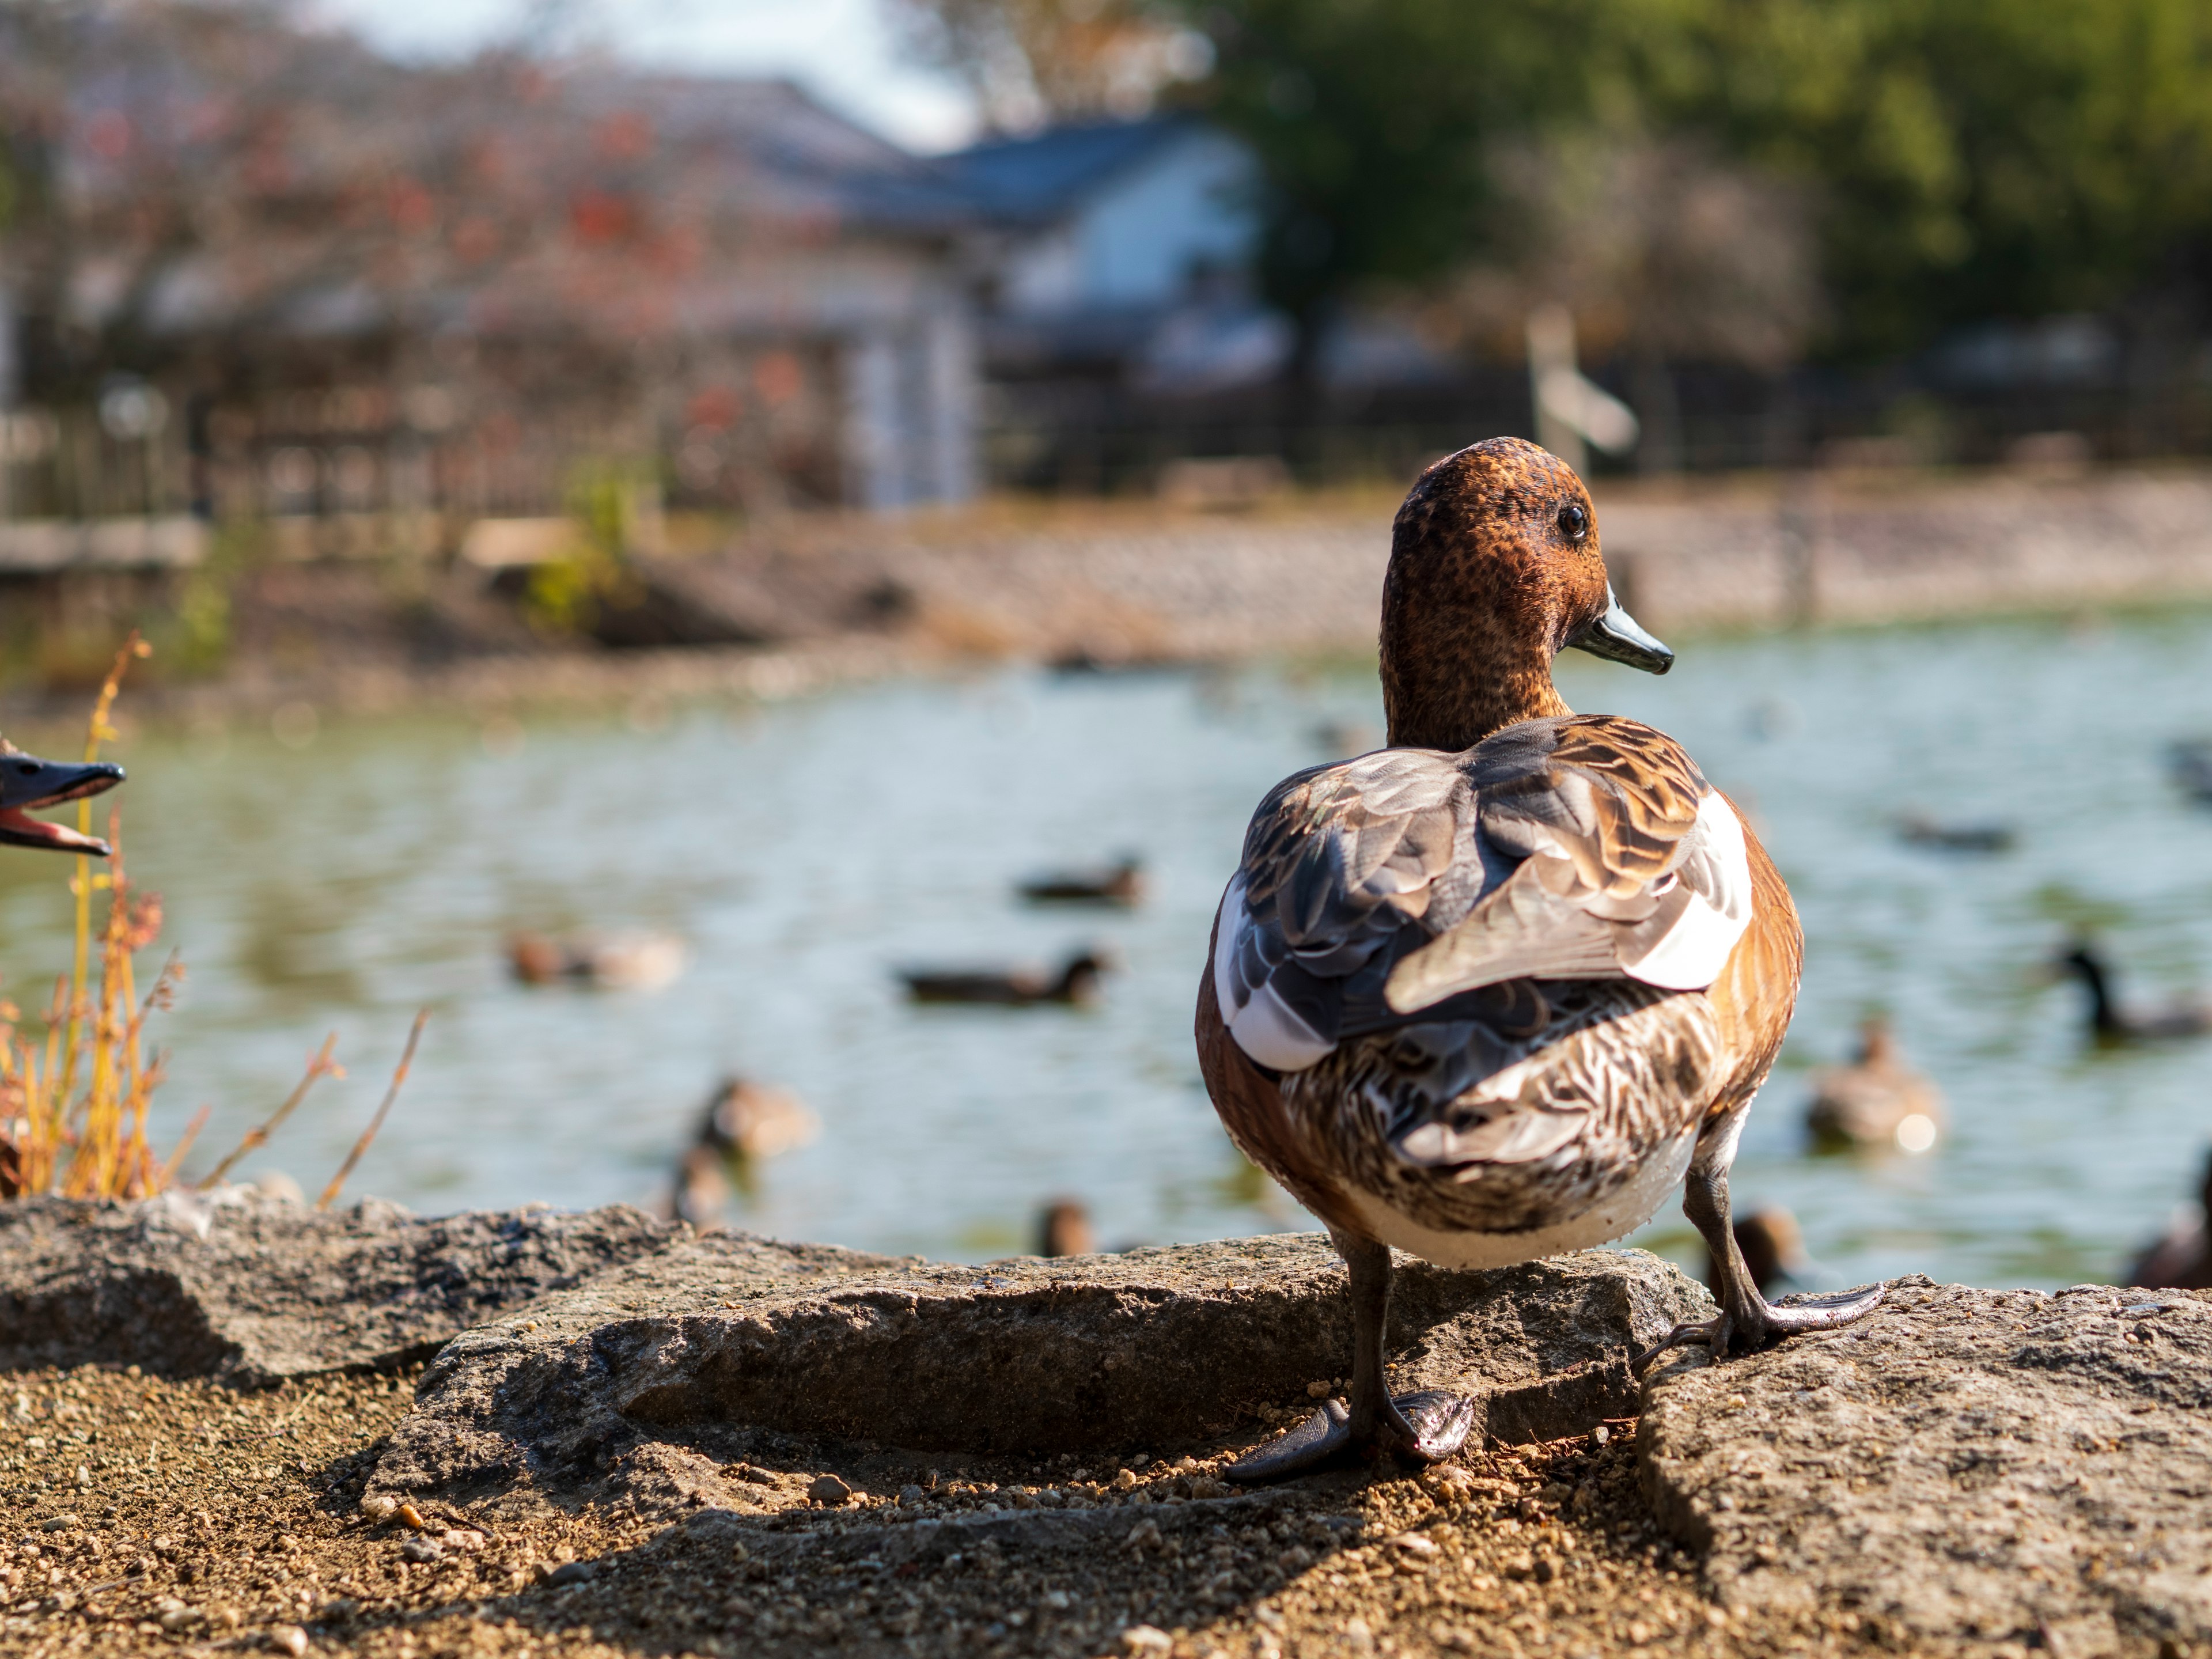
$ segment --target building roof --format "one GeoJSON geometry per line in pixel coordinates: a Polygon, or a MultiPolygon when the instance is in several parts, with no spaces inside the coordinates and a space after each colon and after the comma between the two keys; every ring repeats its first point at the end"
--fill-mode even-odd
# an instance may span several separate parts
{"type": "Polygon", "coordinates": [[[1167,114],[1137,119],[1075,123],[1053,127],[1031,137],[989,141],[941,158],[939,165],[995,217],[1035,222],[1057,218],[1128,169],[1171,143],[1202,129],[1202,122],[1191,115],[1167,114]]]}

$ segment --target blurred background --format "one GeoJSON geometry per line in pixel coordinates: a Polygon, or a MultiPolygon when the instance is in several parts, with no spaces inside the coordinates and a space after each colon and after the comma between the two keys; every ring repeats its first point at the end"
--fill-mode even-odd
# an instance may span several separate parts
{"type": "MultiPolygon", "coordinates": [[[[1567,700],[1665,726],[1753,812],[1806,913],[1809,964],[1797,1026],[1745,1144],[1738,1206],[1788,1209],[1803,1285],[1916,1270],[1986,1284],[2112,1279],[2163,1229],[2179,1273],[2207,1271],[2197,1175],[2212,1127],[2202,981],[2212,939],[2212,14],[2186,0],[1536,0],[416,1],[0,0],[0,716],[17,742],[66,749],[126,632],[151,642],[118,705],[125,862],[185,964],[149,1131],[161,1149],[210,1109],[183,1174],[199,1176],[284,1097],[327,1031],[347,1066],[232,1175],[318,1188],[367,1120],[417,1006],[433,1009],[420,1060],[355,1185],[420,1208],[631,1201],[770,1232],[969,1260],[1032,1248],[1058,1200],[1106,1247],[1313,1224],[1228,1146],[1199,1084],[1188,1019],[1208,926],[1253,804],[1284,773],[1381,743],[1372,636],[1390,512],[1421,465],[1494,433],[1536,437],[1589,475],[1616,587],[1681,654],[1666,681],[1564,662],[1567,700]]],[[[59,860],[0,860],[0,969],[32,1043],[74,919],[59,860]]],[[[1700,1261],[1671,1206],[1642,1241],[1700,1261]]]]}

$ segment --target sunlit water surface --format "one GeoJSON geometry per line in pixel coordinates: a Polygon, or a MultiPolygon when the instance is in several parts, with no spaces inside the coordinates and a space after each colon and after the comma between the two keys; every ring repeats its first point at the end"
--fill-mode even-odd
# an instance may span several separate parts
{"type": "MultiPolygon", "coordinates": [[[[714,1079],[738,1071],[795,1088],[823,1121],[817,1143],[774,1164],[735,1219],[759,1231],[972,1260],[1024,1248],[1041,1200],[1080,1196],[1109,1246],[1312,1224],[1235,1157],[1206,1104],[1193,1055],[1189,1014],[1210,920],[1252,805],[1285,772],[1328,757],[1324,727],[1380,727],[1372,671],[1060,676],[1024,672],[862,688],[767,710],[700,706],[653,722],[544,717],[513,731],[431,716],[329,726],[303,750],[242,729],[220,738],[147,735],[125,751],[130,870],[161,893],[191,977],[160,1032],[173,1057],[155,1127],[165,1145],[203,1102],[214,1115],[193,1161],[202,1169],[283,1096],[327,1030],[351,1075],[325,1085],[245,1172],[279,1167],[315,1190],[368,1118],[416,1006],[434,1010],[414,1077],[353,1185],[421,1209],[654,1200],[714,1079]],[[1095,939],[1123,963],[1095,1010],[916,1009],[902,1000],[897,964],[1052,959],[1095,939]],[[514,930],[668,929],[689,943],[689,971],[656,994],[524,988],[507,976],[501,945],[514,930]],[[1022,873],[1100,860],[1127,848],[1148,861],[1153,896],[1129,915],[1024,910],[1010,892],[1022,873]]],[[[2164,745],[2212,725],[2212,617],[2193,614],[2082,628],[2014,623],[1692,641],[1663,681],[1570,657],[1560,672],[1571,703],[1643,717],[1676,734],[1753,816],[1803,910],[1809,945],[1802,1000],[1782,1066],[1754,1113],[1737,1168],[1738,1205],[1787,1204],[1830,1283],[1916,1270],[1976,1283],[2052,1285],[2108,1275],[2191,1190],[2212,1121],[2212,1042],[2127,1054],[2087,1047],[2078,993],[2039,971],[2071,927],[2097,926],[2146,999],[2212,979],[2212,812],[2188,805],[2164,776],[2164,745]],[[1808,1157],[1801,1127],[1808,1069],[1844,1055],[1858,1018],[1878,1008],[1949,1095],[1954,1133],[1932,1156],[1869,1160],[1808,1157]],[[2017,826],[2016,850],[1983,859],[1903,846],[1892,822],[1908,808],[2017,826]]],[[[0,855],[0,967],[25,1002],[67,956],[62,862],[0,855]]],[[[1644,1237],[1690,1261],[1689,1236],[1671,1203],[1644,1237]]]]}

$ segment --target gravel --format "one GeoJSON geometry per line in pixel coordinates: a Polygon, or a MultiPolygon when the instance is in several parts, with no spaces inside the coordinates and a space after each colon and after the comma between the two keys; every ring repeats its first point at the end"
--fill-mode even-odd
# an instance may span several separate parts
{"type": "Polygon", "coordinates": [[[1722,1610],[1704,1598],[1692,1560],[1661,1539],[1641,1494],[1625,1423],[1599,1448],[1592,1436],[1473,1456],[1421,1476],[1331,1474],[1279,1491],[1209,1501],[1183,1495],[1219,1459],[1147,1460],[1115,1507],[1013,1510],[1012,1490],[1054,1488],[1097,1506],[1101,1471],[1063,1457],[963,1463],[933,1454],[896,1483],[854,1479],[848,1503],[823,1509],[806,1497],[826,1449],[794,1443],[781,1459],[760,1453],[757,1506],[659,1511],[631,1500],[564,1507],[517,1499],[362,1505],[360,1488],[386,1436],[409,1407],[419,1372],[332,1376],[238,1392],[211,1381],[81,1367],[17,1371],[0,1399],[0,1644],[12,1656],[289,1651],[371,1656],[680,1655],[1123,1656],[1149,1627],[1173,1656],[1335,1655],[1354,1648],[1393,1655],[1634,1653],[1763,1655],[1867,1647],[1877,1633],[1854,1614],[1722,1610]],[[92,1492],[72,1495],[76,1462],[93,1466],[92,1492]],[[405,1544],[434,1539],[435,1559],[409,1560],[405,1544]],[[442,1541],[481,1534],[480,1547],[442,1541]]]}

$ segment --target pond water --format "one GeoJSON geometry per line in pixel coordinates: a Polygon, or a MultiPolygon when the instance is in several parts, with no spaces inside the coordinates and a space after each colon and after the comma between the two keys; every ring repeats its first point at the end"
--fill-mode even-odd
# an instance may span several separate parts
{"type": "MultiPolygon", "coordinates": [[[[416,1006],[434,1010],[410,1083],[352,1185],[421,1209],[654,1200],[713,1082],[734,1071],[792,1087],[823,1121],[817,1141],[773,1164],[733,1219],[760,1231],[902,1253],[975,1260],[1024,1249],[1042,1200],[1079,1196],[1109,1246],[1312,1224],[1233,1154],[1206,1102],[1191,1048],[1190,1010],[1211,915],[1252,805],[1285,772],[1328,756],[1325,728],[1380,728],[1372,666],[1075,677],[1024,672],[871,686],[767,708],[708,707],[494,723],[424,716],[208,735],[148,733],[126,746],[125,836],[132,876],[161,892],[191,977],[159,1034],[173,1056],[155,1124],[164,1146],[203,1102],[214,1114],[193,1162],[203,1170],[282,1097],[327,1030],[351,1075],[324,1085],[244,1173],[276,1166],[316,1190],[372,1112],[416,1006]],[[1051,959],[1096,940],[1121,961],[1094,1010],[910,1007],[892,973],[901,964],[1051,959]],[[512,932],[664,929],[687,942],[688,971],[658,993],[526,988],[508,977],[501,945],[512,932]],[[1128,915],[1026,910],[1012,901],[1015,878],[1131,851],[1147,860],[1152,896],[1128,915]]],[[[1802,908],[1809,943],[1803,998],[1783,1065],[1753,1116],[1735,1177],[1739,1206],[1788,1204],[1829,1283],[1916,1270],[1972,1283],[2054,1285],[2109,1275],[2192,1189],[2212,1121],[2212,1042],[2131,1054],[2089,1048],[2079,991],[2040,970],[2072,927],[2095,926],[2146,1000],[2212,980],[2212,811],[2190,806],[2164,775],[2165,744],[2212,726],[2212,617],[2189,613],[2089,625],[2024,623],[1689,641],[1663,681],[1570,656],[1560,679],[1576,707],[1635,714],[1673,732],[1753,814],[1802,908]],[[1812,1158],[1801,1128],[1808,1069],[1844,1057],[1861,1015],[1879,1008],[1950,1098],[1953,1134],[1923,1158],[1812,1158]],[[1909,809],[2015,825],[2015,849],[1979,859],[1902,845],[1893,822],[1909,809]]],[[[19,853],[0,859],[0,969],[25,1003],[67,957],[64,863],[19,853]]],[[[1671,1203],[1642,1239],[1690,1261],[1690,1235],[1671,1203]]]]}

